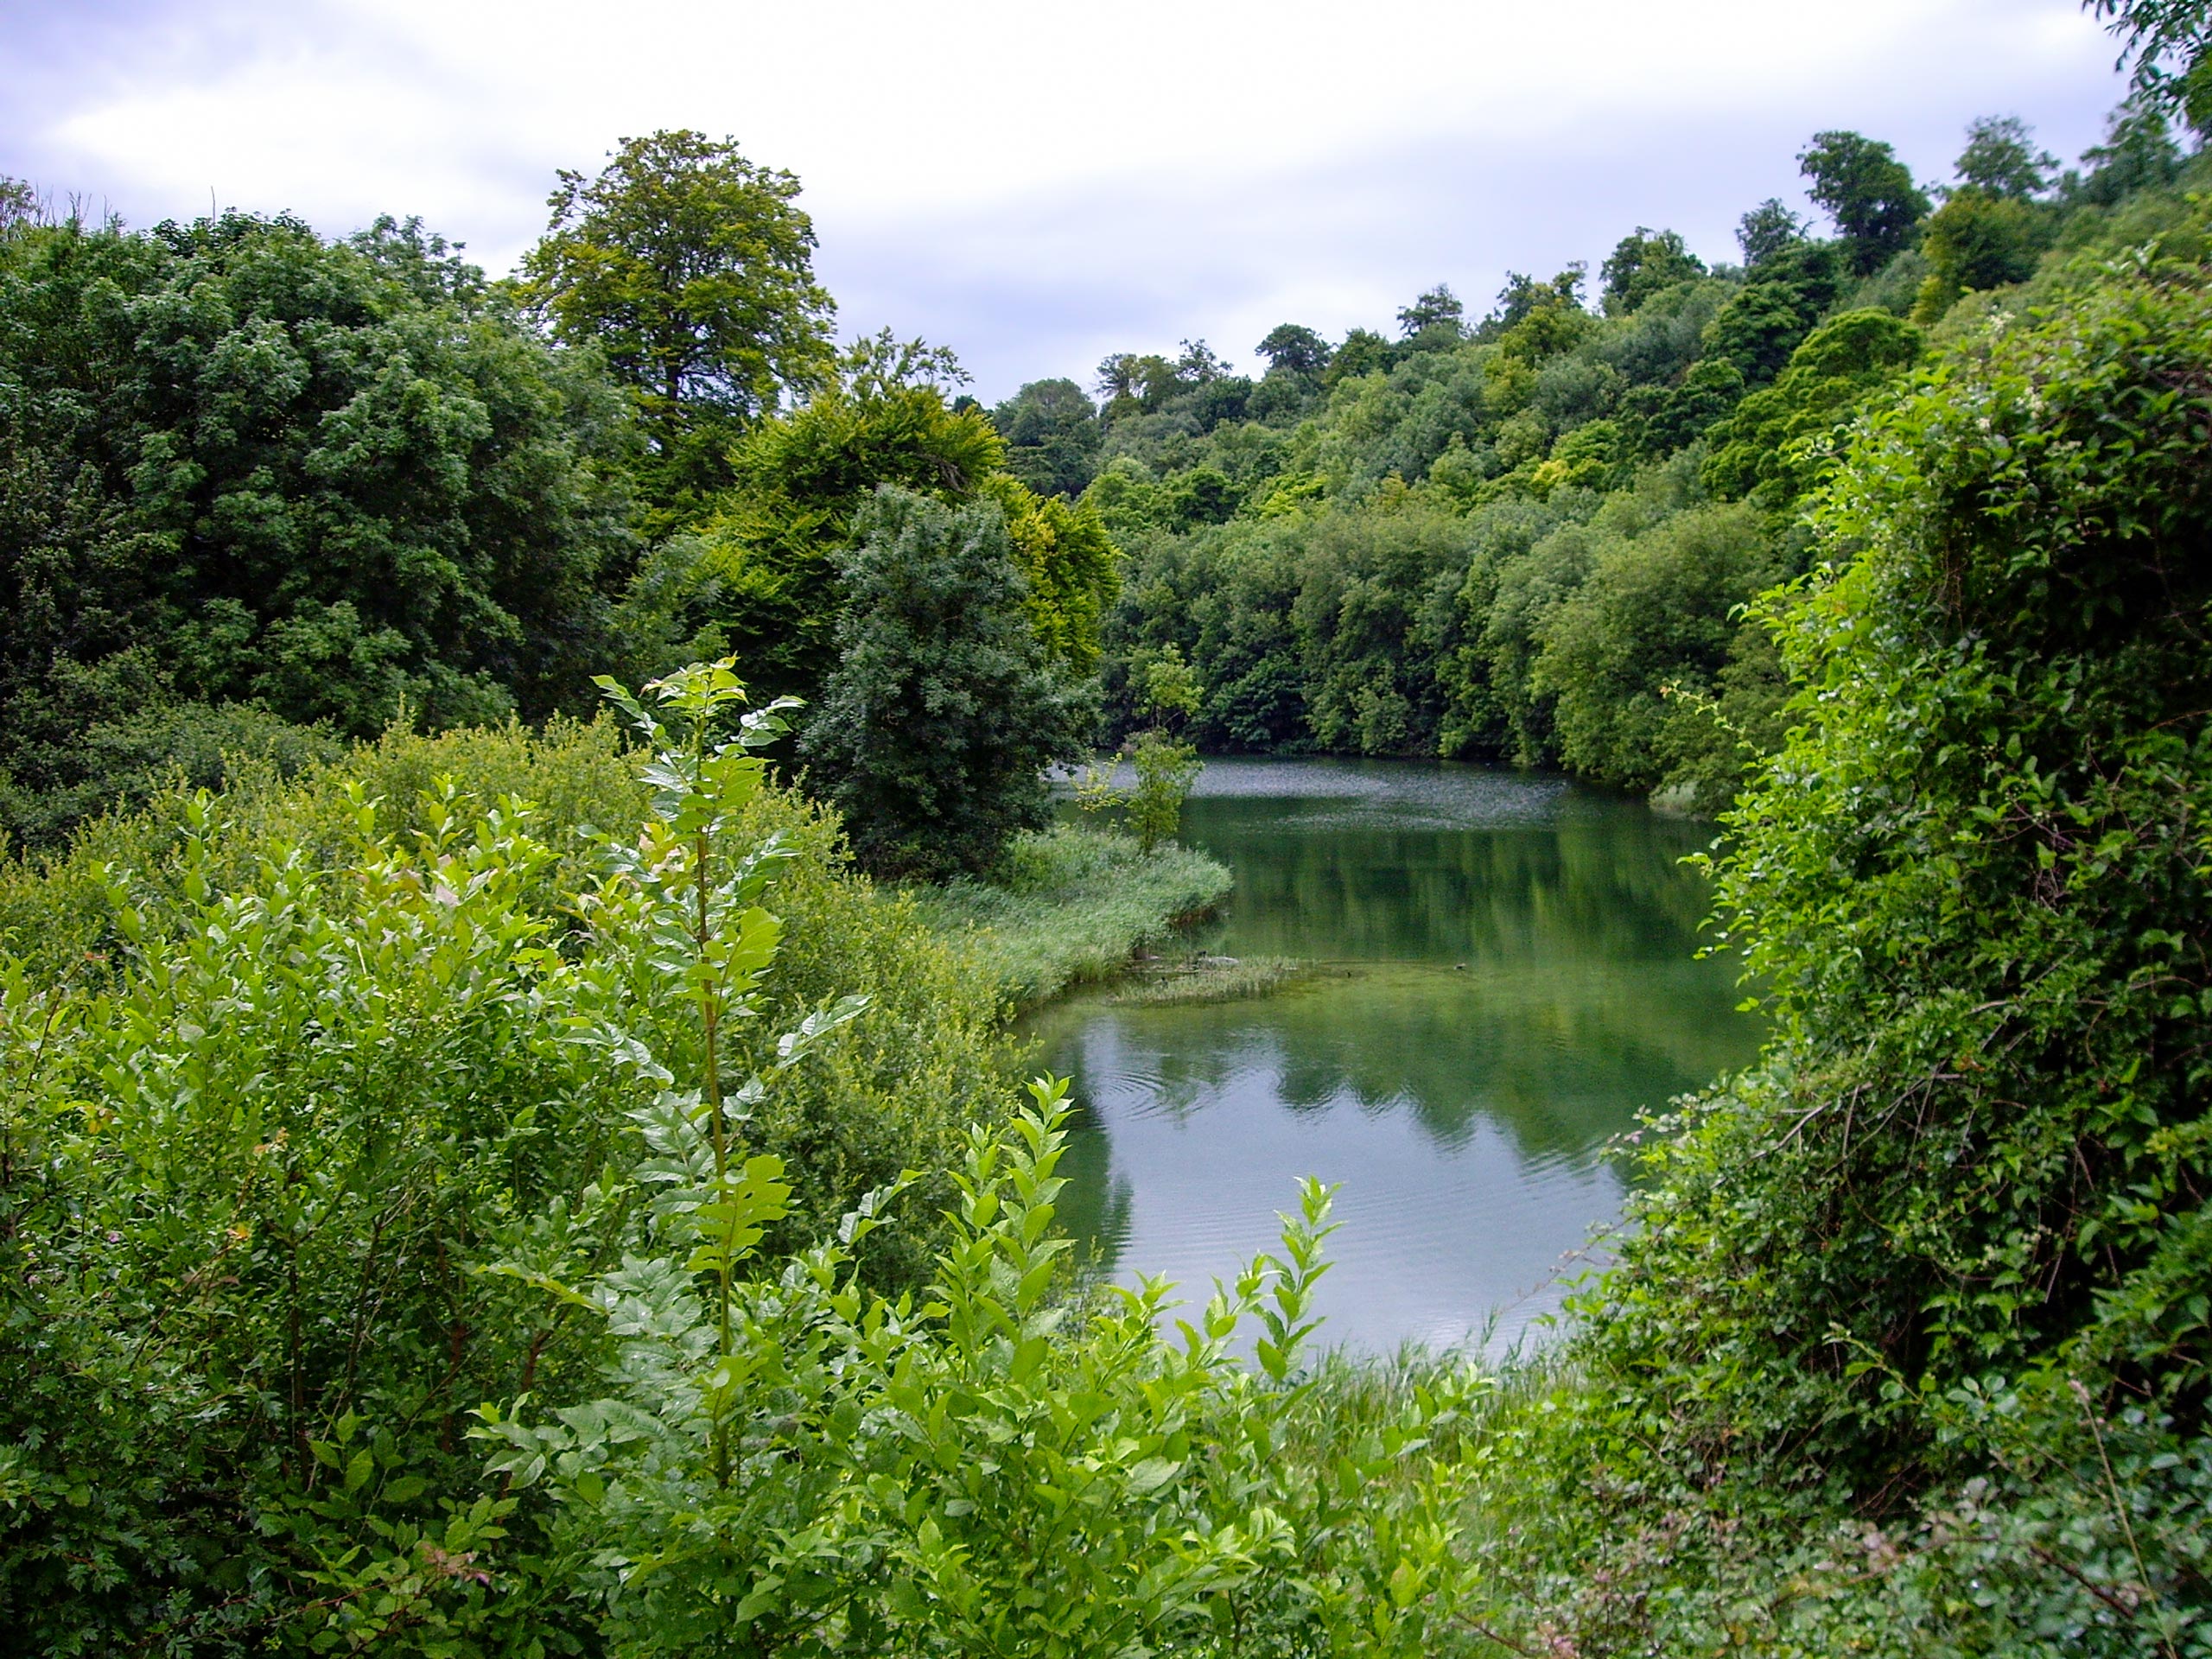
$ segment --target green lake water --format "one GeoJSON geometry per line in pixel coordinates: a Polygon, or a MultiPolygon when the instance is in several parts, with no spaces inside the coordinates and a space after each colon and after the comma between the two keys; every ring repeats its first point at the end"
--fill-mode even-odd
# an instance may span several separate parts
{"type": "Polygon", "coordinates": [[[1714,832],[1561,780],[1488,768],[1382,762],[1213,760],[1186,810],[1182,839],[1226,862],[1236,883],[1224,913],[1193,941],[1221,955],[1300,957],[1322,964],[1313,977],[1261,1000],[1201,1006],[1116,1007],[1101,992],[1048,1007],[1031,1020],[1041,1064],[1071,1077],[1081,1110],[1065,1162],[1062,1215],[1107,1274],[1165,1274],[1196,1300],[1272,1239],[1304,1173],[1338,1185],[1332,1271],[1320,1287],[1325,1342],[1382,1350],[1408,1338],[1448,1345],[1488,1332],[1493,1346],[1513,1341],[1560,1305],[1562,1278],[1586,1264],[1592,1230],[1618,1217],[1625,1186],[1602,1149],[1649,1109],[1751,1058],[1761,1033],[1738,1002],[1733,963],[1694,958],[1708,884],[1679,861],[1714,832]]]}

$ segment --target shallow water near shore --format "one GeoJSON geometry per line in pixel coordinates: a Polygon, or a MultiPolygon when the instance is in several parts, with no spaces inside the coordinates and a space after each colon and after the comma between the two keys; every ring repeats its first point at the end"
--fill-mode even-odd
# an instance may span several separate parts
{"type": "Polygon", "coordinates": [[[1265,998],[1219,1003],[1117,1006],[1096,991],[1032,1014],[1039,1064],[1071,1077],[1080,1110],[1064,1168],[1063,1217],[1105,1275],[1166,1274],[1195,1301],[1274,1238],[1303,1173],[1338,1184],[1332,1271],[1320,1287],[1324,1342],[1384,1351],[1407,1339],[1446,1345],[1488,1333],[1494,1350],[1535,1332],[1561,1302],[1564,1279],[1591,1263],[1590,1233],[1619,1217],[1625,1183],[1602,1148],[1636,1116],[1751,1058],[1761,1029],[1739,1012],[1734,963],[1694,958],[1709,884],[1680,860],[1711,842],[1713,829],[1559,779],[1488,768],[1404,762],[1211,760],[1186,810],[1182,839],[1230,865],[1237,883],[1224,914],[1188,942],[1220,956],[1303,957],[1316,969],[1265,998]]]}

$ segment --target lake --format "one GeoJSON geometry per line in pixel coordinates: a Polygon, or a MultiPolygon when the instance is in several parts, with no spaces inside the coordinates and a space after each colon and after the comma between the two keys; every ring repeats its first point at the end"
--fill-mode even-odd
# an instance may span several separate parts
{"type": "Polygon", "coordinates": [[[1313,974],[1263,999],[1207,1005],[1115,1006],[1110,989],[1069,998],[1031,1017],[1040,1064],[1070,1077],[1081,1108],[1064,1167],[1063,1219],[1106,1274],[1165,1274],[1194,1301],[1274,1237],[1304,1173],[1338,1185],[1332,1272],[1319,1287],[1325,1343],[1387,1350],[1408,1338],[1443,1346],[1488,1334],[1493,1350],[1520,1338],[1560,1305],[1563,1279],[1583,1268],[1592,1229],[1620,1215],[1625,1184],[1603,1149],[1649,1109],[1751,1058],[1762,1033],[1739,1002],[1734,963],[1694,958],[1709,884],[1680,860],[1711,842],[1713,825],[1661,817],[1640,804],[1551,778],[1484,767],[1397,762],[1214,760],[1185,810],[1181,839],[1228,864],[1236,884],[1223,915],[1190,942],[1214,954],[1311,959],[1313,974]]]}

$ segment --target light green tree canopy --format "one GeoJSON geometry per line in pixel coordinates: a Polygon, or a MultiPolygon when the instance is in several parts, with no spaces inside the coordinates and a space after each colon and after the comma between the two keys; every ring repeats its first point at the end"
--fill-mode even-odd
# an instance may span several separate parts
{"type": "Polygon", "coordinates": [[[673,506],[726,479],[723,452],[747,423],[821,382],[830,365],[831,298],[813,277],[814,228],[795,203],[801,187],[794,175],[751,163],[731,141],[679,129],[625,140],[596,178],[565,169],[548,203],[553,213],[546,235],[524,260],[522,291],[564,341],[594,344],[632,395],[657,454],[648,486],[658,505],[673,506]]]}

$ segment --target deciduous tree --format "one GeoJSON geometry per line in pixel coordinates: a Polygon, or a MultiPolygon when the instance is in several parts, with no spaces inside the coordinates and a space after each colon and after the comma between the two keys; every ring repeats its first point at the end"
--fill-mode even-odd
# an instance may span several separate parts
{"type": "Polygon", "coordinates": [[[750,423],[820,383],[830,366],[831,298],[813,277],[814,230],[796,203],[800,183],[791,173],[754,165],[728,140],[678,129],[624,140],[596,178],[564,169],[549,201],[553,214],[545,236],[524,260],[522,291],[565,342],[594,344],[632,396],[653,448],[646,489],[665,526],[728,478],[725,451],[750,423]]]}

